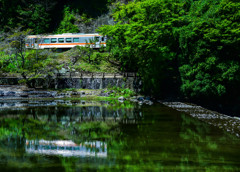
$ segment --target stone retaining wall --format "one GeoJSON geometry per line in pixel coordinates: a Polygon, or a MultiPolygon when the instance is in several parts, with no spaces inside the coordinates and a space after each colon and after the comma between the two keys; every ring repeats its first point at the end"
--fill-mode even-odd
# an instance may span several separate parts
{"type": "MultiPolygon", "coordinates": [[[[141,89],[142,83],[140,78],[136,77],[136,73],[111,74],[103,73],[77,73],[71,74],[67,73],[69,74],[59,74],[51,78],[46,78],[48,79],[42,78],[35,79],[31,82],[35,82],[35,86],[38,88],[53,88],[58,89],[71,88],[75,88],[80,89],[78,88],[89,89],[103,89],[109,87],[117,86],[118,87],[134,89],[136,91],[140,91],[141,89]]],[[[1,77],[0,80],[0,85],[19,85],[19,80],[23,79],[20,77],[8,76],[6,77],[1,77]]]]}

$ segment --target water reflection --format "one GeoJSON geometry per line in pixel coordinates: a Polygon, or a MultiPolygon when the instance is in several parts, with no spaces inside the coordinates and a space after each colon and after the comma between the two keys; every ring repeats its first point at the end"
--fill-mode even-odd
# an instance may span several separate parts
{"type": "Polygon", "coordinates": [[[56,106],[25,107],[20,110],[3,109],[0,113],[0,170],[5,171],[11,170],[20,171],[129,171],[218,171],[223,169],[227,171],[240,171],[240,161],[240,139],[202,122],[187,115],[161,105],[147,106],[142,106],[125,104],[124,106],[111,103],[106,104],[97,102],[95,105],[87,102],[83,105],[78,103],[74,106],[67,106],[63,103],[56,106]]]}
{"type": "Polygon", "coordinates": [[[51,122],[60,122],[63,124],[74,122],[97,121],[121,121],[125,123],[137,123],[141,118],[141,113],[135,105],[129,103],[125,104],[117,103],[115,102],[111,103],[104,101],[97,102],[91,101],[83,101],[85,100],[77,101],[73,101],[67,100],[69,101],[58,100],[50,101],[32,100],[26,101],[16,102],[16,100],[9,100],[9,102],[0,103],[0,113],[5,115],[1,115],[0,118],[13,118],[19,117],[19,114],[23,114],[28,115],[28,119],[31,115],[36,120],[51,122]]]}
{"type": "Polygon", "coordinates": [[[49,155],[54,155],[68,157],[72,157],[70,156],[77,157],[84,157],[88,156],[99,157],[107,157],[107,144],[104,142],[98,141],[86,142],[78,144],[75,143],[71,140],[55,140],[51,141],[43,140],[26,140],[26,145],[25,150],[26,148],[26,153],[34,154],[49,155]]]}

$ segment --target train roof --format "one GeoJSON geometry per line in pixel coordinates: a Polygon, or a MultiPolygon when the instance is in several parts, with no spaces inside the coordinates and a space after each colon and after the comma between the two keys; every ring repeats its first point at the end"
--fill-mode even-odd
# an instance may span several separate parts
{"type": "Polygon", "coordinates": [[[87,37],[102,36],[97,33],[90,33],[86,34],[82,33],[62,33],[64,34],[59,34],[49,35],[45,34],[39,35],[28,35],[27,38],[55,38],[70,37],[87,37]]]}

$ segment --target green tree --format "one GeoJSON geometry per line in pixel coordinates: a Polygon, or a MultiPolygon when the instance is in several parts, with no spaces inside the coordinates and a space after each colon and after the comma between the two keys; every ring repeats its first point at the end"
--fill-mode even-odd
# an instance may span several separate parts
{"type": "Polygon", "coordinates": [[[239,61],[240,57],[239,53],[240,39],[240,2],[229,0],[214,1],[208,0],[200,0],[189,3],[189,14],[183,17],[187,23],[184,27],[179,28],[179,41],[182,53],[180,70],[182,82],[181,90],[186,96],[198,98],[201,97],[220,97],[234,94],[240,96],[238,89],[240,82],[240,72],[239,61]]]}
{"type": "Polygon", "coordinates": [[[20,31],[20,29],[12,31],[12,34],[6,35],[0,44],[1,56],[0,60],[1,68],[0,67],[1,72],[8,73],[21,74],[22,82],[26,83],[30,87],[35,87],[35,78],[42,78],[46,80],[53,76],[54,76],[55,72],[58,68],[58,62],[56,59],[54,54],[50,51],[46,50],[37,52],[37,50],[26,50],[25,45],[25,41],[26,37],[30,32],[29,30],[25,31],[20,31]]]}
{"type": "Polygon", "coordinates": [[[174,28],[181,25],[181,16],[184,12],[182,9],[182,5],[179,1],[173,0],[168,1],[160,0],[145,0],[141,1],[136,1],[130,2],[126,5],[122,4],[116,4],[114,18],[118,23],[112,26],[105,26],[99,29],[101,33],[108,36],[107,46],[113,57],[118,60],[121,64],[123,71],[132,71],[137,72],[141,75],[144,82],[144,91],[150,94],[156,94],[163,95],[169,87],[169,85],[174,85],[173,80],[177,68],[174,68],[177,54],[179,54],[176,39],[174,36],[174,28]]]}
{"type": "Polygon", "coordinates": [[[20,24],[22,25],[24,29],[32,29],[33,33],[36,34],[46,33],[48,30],[49,29],[50,17],[43,4],[25,4],[25,7],[19,6],[18,5],[17,11],[19,15],[19,19],[21,19],[21,20],[20,24]]]}
{"type": "Polygon", "coordinates": [[[57,30],[56,33],[78,33],[79,31],[78,27],[76,26],[78,25],[75,25],[76,20],[77,20],[75,16],[75,12],[74,11],[69,8],[71,7],[65,7],[64,10],[63,19],[60,24],[60,25],[57,30]]]}
{"type": "Polygon", "coordinates": [[[209,97],[224,97],[228,96],[234,92],[236,97],[240,96],[238,89],[240,82],[239,51],[240,25],[240,2],[233,0],[221,0],[217,1],[207,0],[173,0],[169,1],[163,0],[140,0],[127,3],[129,4],[115,3],[113,16],[117,24],[100,28],[99,31],[108,36],[107,48],[113,58],[120,62],[123,71],[136,71],[141,75],[144,82],[144,90],[148,93],[158,95],[169,94],[175,86],[176,89],[181,86],[181,91],[184,95],[192,98],[209,97]]]}

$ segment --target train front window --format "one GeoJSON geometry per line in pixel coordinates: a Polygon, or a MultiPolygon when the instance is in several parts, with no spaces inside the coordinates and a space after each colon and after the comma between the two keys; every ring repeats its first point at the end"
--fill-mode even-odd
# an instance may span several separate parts
{"type": "Polygon", "coordinates": [[[57,38],[51,38],[51,43],[56,43],[57,42],[57,38]]]}
{"type": "Polygon", "coordinates": [[[49,38],[45,38],[44,40],[43,38],[43,43],[50,43],[50,39],[49,38]]]}
{"type": "Polygon", "coordinates": [[[79,38],[73,38],[73,42],[75,43],[79,43],[79,38]]]}
{"type": "Polygon", "coordinates": [[[64,43],[64,38],[58,38],[58,42],[60,43],[64,43]]]}
{"type": "Polygon", "coordinates": [[[72,41],[72,38],[66,38],[66,42],[69,43],[73,42],[72,41]]]}

